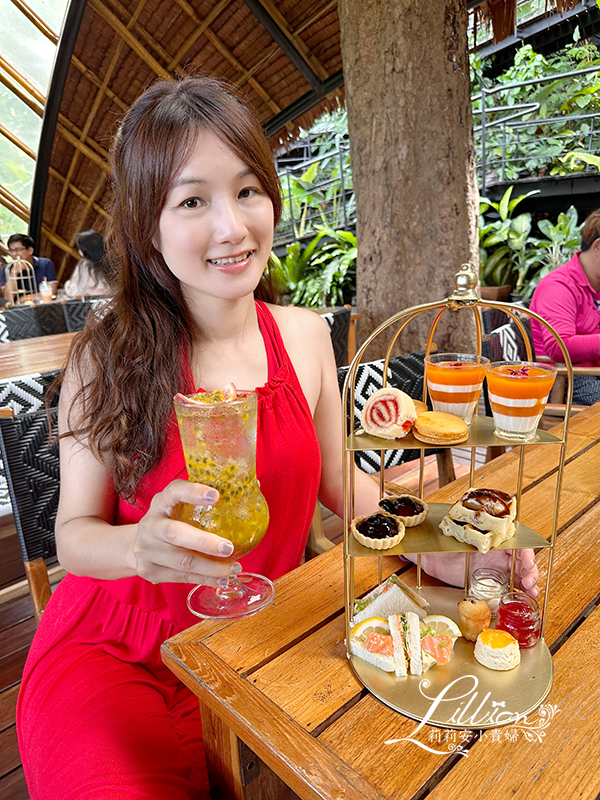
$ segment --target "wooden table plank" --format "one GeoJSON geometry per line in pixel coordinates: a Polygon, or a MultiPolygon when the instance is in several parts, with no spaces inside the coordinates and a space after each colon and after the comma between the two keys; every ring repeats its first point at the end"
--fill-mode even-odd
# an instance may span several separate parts
{"type": "MultiPolygon", "coordinates": [[[[344,603],[342,546],[338,545],[326,553],[319,559],[313,559],[302,569],[288,574],[277,582],[275,599],[269,607],[258,614],[220,629],[204,640],[208,647],[235,670],[244,673],[257,669],[298,640],[305,637],[307,631],[317,627],[342,612],[344,603]],[[243,626],[245,646],[240,649],[236,631],[239,625],[243,626]]],[[[355,580],[356,595],[361,595],[377,584],[377,559],[358,559],[355,580]]],[[[398,558],[384,557],[384,577],[403,566],[398,558]]],[[[190,629],[189,635],[193,636],[197,627],[190,629]]]]}
{"type": "MultiPolygon", "coordinates": [[[[588,610],[591,604],[597,603],[600,592],[600,574],[598,570],[598,531],[600,527],[600,503],[598,503],[558,537],[552,569],[550,598],[548,603],[545,636],[547,643],[551,646],[567,633],[572,625],[588,610]]],[[[549,551],[545,550],[537,557],[540,574],[540,585],[543,591],[546,579],[549,551]]]]}
{"type": "Polygon", "coordinates": [[[552,691],[545,702],[557,707],[540,740],[534,736],[532,741],[527,741],[520,730],[518,741],[486,735],[471,748],[468,757],[463,758],[428,796],[428,800],[461,800],[465,798],[487,800],[530,800],[536,798],[559,800],[576,797],[582,800],[596,800],[600,787],[600,773],[597,768],[600,758],[600,738],[598,734],[598,719],[600,711],[600,682],[598,678],[598,643],[600,639],[600,610],[597,609],[560,649],[554,658],[555,676],[552,691]]]}
{"type": "MultiPolygon", "coordinates": [[[[385,797],[401,800],[422,796],[436,774],[448,766],[455,757],[445,748],[429,743],[431,749],[444,750],[442,754],[429,752],[415,744],[406,741],[389,744],[385,741],[413,737],[427,745],[429,741],[429,732],[437,730],[425,725],[425,733],[416,733],[419,723],[404,716],[381,703],[368,693],[360,702],[351,708],[320,735],[319,740],[333,753],[348,764],[385,797]]],[[[466,800],[470,796],[466,794],[460,800],[466,800]]],[[[463,736],[468,736],[471,732],[465,732],[463,736]]]]}
{"type": "MultiPolygon", "coordinates": [[[[381,794],[342,761],[324,750],[323,745],[290,720],[289,716],[268,699],[249,680],[244,680],[203,644],[176,643],[170,640],[169,649],[163,652],[165,662],[180,679],[194,691],[198,692],[198,686],[202,686],[201,702],[209,708],[261,758],[274,768],[289,787],[308,799],[342,797],[346,800],[384,800],[381,794]]],[[[207,741],[207,749],[212,745],[207,741]]]]}
{"type": "Polygon", "coordinates": [[[76,333],[72,332],[14,341],[6,343],[0,343],[0,380],[53,369],[59,369],[64,366],[71,343],[76,333]]]}

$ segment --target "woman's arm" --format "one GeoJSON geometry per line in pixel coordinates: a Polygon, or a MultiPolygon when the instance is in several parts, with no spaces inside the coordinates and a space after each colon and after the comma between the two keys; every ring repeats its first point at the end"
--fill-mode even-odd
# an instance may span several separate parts
{"type": "MultiPolygon", "coordinates": [[[[218,497],[215,489],[181,480],[174,481],[154,497],[148,511],[138,524],[114,525],[116,502],[109,466],[97,460],[88,447],[70,436],[60,440],[61,485],[59,505],[56,522],[56,537],[59,561],[66,570],[74,574],[110,580],[138,575],[153,583],[168,582],[205,583],[214,585],[217,579],[229,575],[231,565],[238,571],[239,564],[205,558],[206,555],[221,558],[231,555],[233,546],[222,538],[194,528],[186,523],[171,519],[170,515],[179,503],[186,502],[195,504],[215,502],[218,497]]],[[[59,429],[61,433],[67,430],[67,412],[75,392],[75,382],[67,377],[62,386],[59,409],[59,429]]]]}

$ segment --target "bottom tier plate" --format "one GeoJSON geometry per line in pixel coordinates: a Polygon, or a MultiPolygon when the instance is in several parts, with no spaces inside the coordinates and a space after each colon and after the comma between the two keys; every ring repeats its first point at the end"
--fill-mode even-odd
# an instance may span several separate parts
{"type": "MultiPolygon", "coordinates": [[[[433,667],[422,675],[398,678],[392,673],[387,673],[354,656],[350,656],[351,665],[360,682],[385,704],[413,719],[437,726],[463,730],[486,729],[512,724],[538,707],[548,695],[553,682],[553,662],[547,646],[543,640],[538,641],[535,647],[521,650],[521,663],[511,671],[493,671],[479,664],[473,656],[474,644],[460,637],[455,643],[452,658],[447,665],[433,667]]],[[[446,615],[458,622],[457,604],[464,596],[463,590],[444,587],[440,588],[424,588],[419,591],[430,603],[430,613],[446,615]]]]}

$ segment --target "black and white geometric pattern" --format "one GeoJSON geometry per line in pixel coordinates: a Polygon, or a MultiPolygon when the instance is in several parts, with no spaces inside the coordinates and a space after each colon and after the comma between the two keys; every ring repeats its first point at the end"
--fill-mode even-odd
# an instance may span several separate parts
{"type": "MultiPolygon", "coordinates": [[[[59,370],[53,370],[0,380],[0,406],[10,406],[16,416],[23,414],[38,411],[44,407],[44,400],[46,391],[58,374],[59,370]]],[[[10,514],[12,510],[2,460],[0,457],[0,516],[10,514]]]]}
{"type": "MultiPolygon", "coordinates": [[[[425,350],[418,352],[390,358],[387,375],[387,385],[401,390],[414,399],[422,400],[425,350]]],[[[376,391],[383,388],[383,372],[385,359],[360,364],[357,370],[354,399],[354,429],[360,426],[361,413],[368,398],[376,391]]],[[[380,472],[381,467],[380,453],[376,451],[355,451],[355,461],[358,467],[368,473],[380,472]]],[[[419,458],[420,450],[387,450],[385,454],[385,469],[419,458]]],[[[341,393],[348,371],[348,367],[338,369],[338,382],[341,393]]],[[[428,454],[437,451],[431,450],[428,454]]]]}
{"type": "Polygon", "coordinates": [[[35,307],[22,305],[7,309],[3,312],[5,325],[7,329],[8,341],[12,341],[40,337],[42,333],[35,307]]]}
{"type": "MultiPolygon", "coordinates": [[[[30,561],[39,558],[52,558],[56,553],[54,526],[58,503],[60,476],[58,443],[48,444],[48,418],[46,409],[35,412],[14,417],[0,418],[0,447],[3,458],[8,466],[9,487],[16,527],[24,561],[30,561]]],[[[51,412],[54,430],[56,429],[57,409],[53,408],[51,412]]]]}
{"type": "Polygon", "coordinates": [[[0,343],[62,333],[78,331],[83,328],[90,312],[100,310],[110,299],[97,297],[86,301],[74,300],[63,303],[40,304],[36,306],[17,306],[0,310],[0,343]]]}
{"type": "Polygon", "coordinates": [[[0,310],[0,343],[6,343],[9,341],[8,334],[8,330],[5,317],[5,314],[3,310],[0,310]]]}
{"type": "Polygon", "coordinates": [[[347,362],[348,339],[351,316],[351,310],[343,307],[322,315],[328,324],[332,341],[337,368],[344,366],[347,362]]]}

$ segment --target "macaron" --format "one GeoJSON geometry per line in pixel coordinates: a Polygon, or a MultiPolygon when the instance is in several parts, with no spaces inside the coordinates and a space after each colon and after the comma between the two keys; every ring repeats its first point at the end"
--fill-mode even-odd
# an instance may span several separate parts
{"type": "Polygon", "coordinates": [[[435,445],[449,445],[464,442],[468,437],[469,432],[468,427],[464,420],[454,415],[443,412],[429,411],[418,415],[414,424],[412,431],[414,437],[423,442],[435,445]]]}
{"type": "Polygon", "coordinates": [[[424,412],[427,412],[428,410],[427,404],[419,400],[417,400],[413,399],[413,403],[415,407],[415,410],[417,414],[418,415],[424,412]]]}

